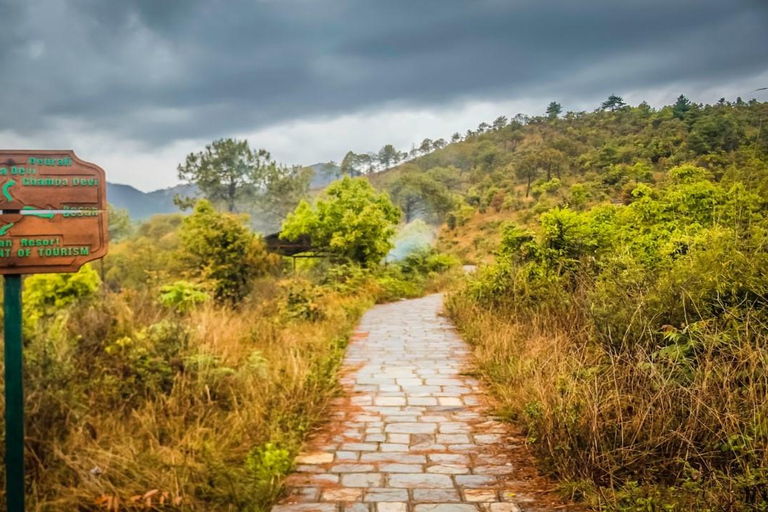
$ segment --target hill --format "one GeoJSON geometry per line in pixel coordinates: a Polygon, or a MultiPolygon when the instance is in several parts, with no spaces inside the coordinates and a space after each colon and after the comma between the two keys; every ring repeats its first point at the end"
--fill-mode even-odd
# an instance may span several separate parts
{"type": "Polygon", "coordinates": [[[156,214],[176,213],[180,210],[173,204],[174,195],[191,196],[196,195],[196,187],[189,185],[180,185],[147,193],[139,190],[129,185],[108,183],[107,188],[108,202],[117,208],[127,210],[133,220],[145,220],[156,214]]]}
{"type": "MultiPolygon", "coordinates": [[[[179,211],[173,201],[175,195],[188,196],[196,196],[197,188],[193,185],[184,184],[149,192],[143,192],[129,185],[122,184],[108,183],[107,188],[108,200],[114,207],[128,210],[132,219],[136,221],[146,220],[155,215],[160,214],[175,213],[179,211]]],[[[318,190],[324,188],[329,184],[340,177],[340,167],[332,163],[318,163],[308,166],[313,171],[309,186],[310,190],[318,190]]]]}
{"type": "Polygon", "coordinates": [[[591,112],[569,112],[561,117],[528,117],[519,115],[511,120],[501,116],[491,123],[484,123],[462,136],[455,134],[451,143],[386,171],[369,176],[375,185],[388,191],[403,210],[445,224],[441,237],[443,247],[470,261],[489,261],[500,238],[500,224],[513,220],[524,224],[535,224],[540,214],[557,207],[567,207],[580,211],[597,204],[628,203],[632,200],[631,191],[641,183],[651,185],[662,181],[670,169],[685,163],[706,168],[715,180],[741,180],[758,193],[768,194],[765,153],[768,149],[768,103],[720,100],[716,105],[697,105],[681,96],[675,104],[655,109],[644,103],[634,107],[618,104],[591,112]]]}

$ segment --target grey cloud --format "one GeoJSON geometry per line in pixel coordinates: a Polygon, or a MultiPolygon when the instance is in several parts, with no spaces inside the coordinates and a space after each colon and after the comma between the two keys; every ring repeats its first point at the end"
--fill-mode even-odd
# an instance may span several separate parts
{"type": "Polygon", "coordinates": [[[188,138],[209,138],[256,129],[279,122],[316,116],[334,116],[393,103],[418,107],[447,104],[463,98],[488,99],[535,97],[576,101],[583,96],[676,83],[708,82],[720,84],[768,71],[768,6],[760,0],[621,0],[514,0],[377,0],[230,0],[226,1],[126,0],[119,2],[96,0],[0,0],[3,29],[0,33],[0,111],[16,132],[27,136],[63,120],[83,123],[88,129],[155,145],[188,138]]]}

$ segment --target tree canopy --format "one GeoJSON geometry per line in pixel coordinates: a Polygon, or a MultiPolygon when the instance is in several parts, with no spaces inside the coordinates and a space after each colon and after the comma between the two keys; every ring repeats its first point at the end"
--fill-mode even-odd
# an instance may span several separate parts
{"type": "Polygon", "coordinates": [[[197,153],[190,153],[183,164],[178,165],[178,179],[197,185],[204,196],[215,204],[223,204],[229,212],[235,212],[242,201],[253,199],[259,189],[263,188],[266,171],[270,166],[275,164],[268,152],[263,149],[255,151],[251,149],[247,140],[238,140],[229,138],[217,140],[206,146],[204,150],[197,153]]]}
{"type": "Polygon", "coordinates": [[[311,237],[312,244],[317,250],[329,253],[367,266],[378,263],[393,247],[391,240],[395,232],[395,227],[400,219],[400,211],[394,205],[386,193],[377,193],[367,179],[346,177],[329,186],[313,205],[303,200],[284,222],[281,238],[294,241],[303,236],[311,237]]]}

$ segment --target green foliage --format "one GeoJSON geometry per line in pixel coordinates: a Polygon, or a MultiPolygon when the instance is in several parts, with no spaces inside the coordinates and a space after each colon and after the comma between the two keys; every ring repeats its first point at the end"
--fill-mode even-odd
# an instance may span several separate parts
{"type": "Polygon", "coordinates": [[[601,108],[604,110],[616,111],[626,106],[626,104],[623,99],[619,95],[611,94],[607,100],[601,104],[601,108]]]}
{"type": "Polygon", "coordinates": [[[270,165],[274,165],[268,152],[264,150],[253,151],[246,140],[219,139],[206,146],[204,151],[189,154],[184,164],[178,166],[179,179],[195,184],[206,197],[215,204],[223,204],[231,212],[235,212],[238,204],[241,200],[253,197],[264,180],[264,172],[270,165]]]}
{"type": "Polygon", "coordinates": [[[25,317],[33,323],[42,318],[53,316],[59,311],[75,302],[91,298],[97,293],[101,286],[101,280],[98,274],[90,265],[85,265],[77,273],[69,274],[38,274],[27,277],[24,281],[24,295],[23,300],[25,317]]]}
{"type": "MultiPolygon", "coordinates": [[[[495,263],[480,270],[460,297],[480,310],[491,309],[496,318],[513,318],[521,332],[547,327],[544,335],[559,339],[545,359],[524,343],[482,349],[492,353],[487,371],[503,386],[529,386],[512,408],[514,416],[526,423],[529,437],[554,472],[575,479],[591,479],[595,494],[621,510],[720,510],[730,503],[734,510],[759,510],[768,506],[764,490],[768,431],[755,417],[764,418],[768,375],[764,342],[768,339],[768,256],[764,248],[768,235],[768,201],[739,182],[717,181],[710,170],[687,163],[670,169],[663,182],[656,185],[636,181],[628,190],[625,205],[598,205],[580,212],[559,206],[539,215],[535,231],[512,223],[505,225],[495,263]],[[524,384],[527,365],[540,369],[534,385],[524,384]]],[[[621,171],[637,170],[636,176],[647,176],[642,167],[626,166],[621,171]]]]}
{"type": "Polygon", "coordinates": [[[368,181],[362,178],[352,179],[346,177],[342,180],[334,183],[315,201],[314,208],[303,200],[294,212],[284,222],[281,237],[290,240],[295,240],[303,236],[311,237],[313,247],[320,251],[326,251],[339,257],[365,265],[377,264],[393,246],[390,240],[394,234],[394,227],[400,219],[400,213],[385,193],[376,193],[368,181]]]}
{"type": "Polygon", "coordinates": [[[315,322],[325,319],[325,313],[321,305],[322,295],[322,291],[317,287],[306,281],[293,281],[288,284],[284,307],[284,313],[287,319],[315,322]]]}
{"type": "Polygon", "coordinates": [[[262,497],[262,505],[266,505],[272,502],[277,496],[280,490],[281,479],[289,473],[293,466],[293,453],[289,450],[278,446],[272,443],[266,443],[265,445],[254,448],[248,455],[245,464],[247,470],[250,476],[255,482],[257,489],[257,494],[262,497]]]}
{"type": "Polygon", "coordinates": [[[744,135],[743,129],[733,115],[729,114],[723,114],[721,115],[712,115],[701,117],[693,124],[689,140],[689,144],[691,148],[696,154],[700,155],[722,151],[732,151],[738,148],[741,140],[744,135]]]}
{"type": "Polygon", "coordinates": [[[215,299],[235,304],[245,298],[251,290],[254,279],[269,272],[275,265],[274,259],[266,251],[263,243],[246,225],[248,218],[217,212],[207,200],[197,201],[193,214],[184,219],[179,235],[181,243],[180,258],[191,276],[211,284],[215,299]]]}
{"type": "Polygon", "coordinates": [[[204,287],[187,281],[177,281],[173,283],[162,287],[159,301],[162,306],[180,313],[187,313],[211,299],[204,287]]]}
{"type": "Polygon", "coordinates": [[[104,259],[105,280],[111,289],[130,288],[140,288],[147,285],[165,281],[170,277],[180,277],[181,271],[176,253],[179,248],[178,230],[184,217],[180,214],[155,216],[138,227],[133,235],[119,243],[111,245],[109,255],[104,259]]]}
{"type": "Polygon", "coordinates": [[[546,110],[546,114],[548,119],[553,120],[559,117],[563,110],[561,104],[553,101],[548,106],[546,110]]]}
{"type": "Polygon", "coordinates": [[[427,276],[431,274],[442,273],[446,272],[460,265],[460,261],[454,256],[438,252],[429,248],[425,248],[408,254],[399,264],[400,268],[405,275],[422,275],[427,276]]]}

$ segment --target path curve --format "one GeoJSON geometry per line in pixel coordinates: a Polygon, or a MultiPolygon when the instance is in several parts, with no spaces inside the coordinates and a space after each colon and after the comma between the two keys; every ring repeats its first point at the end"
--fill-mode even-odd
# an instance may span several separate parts
{"type": "Polygon", "coordinates": [[[365,314],[351,341],[344,363],[344,397],[334,401],[329,424],[312,437],[305,451],[297,459],[297,472],[287,479],[288,496],[271,510],[277,512],[528,512],[567,509],[542,488],[543,483],[535,474],[519,433],[491,417],[486,393],[478,381],[462,373],[470,369],[470,349],[455,332],[449,320],[441,315],[442,295],[433,295],[423,298],[376,306],[365,314]]]}

